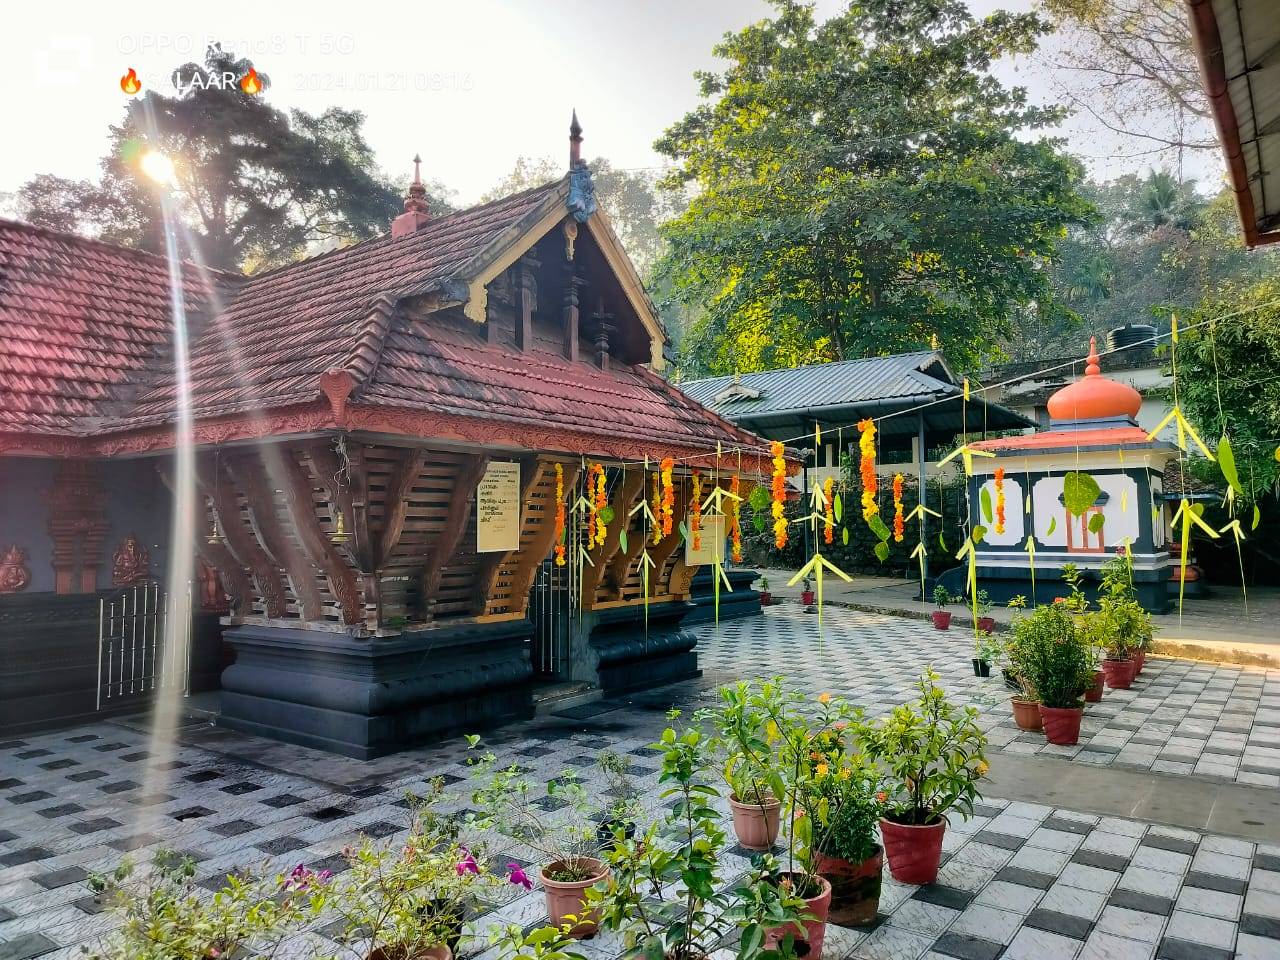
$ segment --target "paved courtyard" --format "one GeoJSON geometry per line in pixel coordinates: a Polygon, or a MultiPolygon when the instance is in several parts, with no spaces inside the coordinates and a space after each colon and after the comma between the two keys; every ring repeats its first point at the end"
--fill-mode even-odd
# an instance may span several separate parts
{"type": "MultiPolygon", "coordinates": [[[[0,960],[74,956],[111,926],[83,886],[86,873],[112,866],[123,851],[169,846],[195,857],[202,886],[217,888],[226,872],[247,862],[341,868],[340,850],[360,833],[393,840],[407,827],[406,792],[441,774],[455,795],[448,807],[465,808],[469,773],[459,741],[365,764],[248,738],[189,718],[181,728],[174,759],[158,771],[141,722],[113,721],[0,743],[0,960]]],[[[1090,707],[1080,748],[1054,748],[1012,726],[1001,681],[975,679],[969,662],[971,635],[961,631],[941,633],[920,622],[842,610],[828,611],[820,639],[814,617],[788,605],[751,620],[701,627],[704,678],[622,702],[590,704],[498,732],[486,738],[496,752],[548,780],[571,767],[595,788],[597,755],[606,747],[633,755],[641,792],[656,806],[656,767],[646,750],[673,703],[689,709],[713,700],[717,685],[739,677],[785,675],[802,688],[843,694],[875,713],[908,699],[921,668],[932,663],[952,696],[978,706],[997,759],[1035,752],[1064,764],[1148,771],[1176,782],[1273,798],[1280,785],[1280,672],[1152,658],[1131,692],[1108,691],[1105,703],[1090,707]]],[[[949,828],[940,883],[920,889],[886,880],[878,924],[870,930],[829,929],[825,954],[829,960],[940,957],[1024,960],[1161,958],[1172,960],[1280,957],[1280,845],[1100,814],[1086,797],[1071,809],[987,796],[972,820],[949,828]]],[[[480,931],[502,922],[536,923],[543,917],[542,893],[513,890],[475,921],[480,931]]],[[[495,835],[496,862],[532,862],[534,853],[515,841],[495,835]]],[[[609,960],[621,945],[603,934],[583,946],[590,957],[609,960]]],[[[730,852],[726,876],[746,869],[745,850],[730,852]]],[[[325,946],[323,924],[314,943],[325,946]]]]}

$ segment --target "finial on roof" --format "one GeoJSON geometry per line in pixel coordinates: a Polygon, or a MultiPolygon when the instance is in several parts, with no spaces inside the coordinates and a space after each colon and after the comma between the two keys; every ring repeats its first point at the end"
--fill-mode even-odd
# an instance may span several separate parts
{"type": "Polygon", "coordinates": [[[576,114],[576,108],[574,108],[572,113],[571,122],[569,130],[570,134],[570,168],[576,167],[581,160],[580,156],[583,131],[576,114]]]}
{"type": "Polygon", "coordinates": [[[1097,352],[1096,337],[1090,337],[1090,348],[1085,371],[1085,376],[1099,376],[1101,372],[1099,362],[1099,357],[1097,352]]]}
{"type": "Polygon", "coordinates": [[[414,233],[429,220],[429,208],[426,189],[421,180],[420,171],[421,158],[418,153],[413,159],[414,167],[414,177],[404,201],[404,212],[393,220],[391,227],[392,238],[396,238],[414,233]]]}

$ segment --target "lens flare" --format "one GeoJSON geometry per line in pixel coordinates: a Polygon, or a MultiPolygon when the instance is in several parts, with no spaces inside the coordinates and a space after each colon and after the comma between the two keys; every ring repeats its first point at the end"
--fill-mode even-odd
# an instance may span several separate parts
{"type": "Polygon", "coordinates": [[[144,174],[153,181],[164,186],[171,186],[175,179],[175,170],[172,162],[168,156],[155,150],[149,150],[141,156],[140,166],[144,174]]]}

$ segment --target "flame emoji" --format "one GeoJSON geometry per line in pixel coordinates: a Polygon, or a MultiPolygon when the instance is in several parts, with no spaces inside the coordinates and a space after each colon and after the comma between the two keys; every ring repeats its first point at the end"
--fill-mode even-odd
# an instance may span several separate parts
{"type": "Polygon", "coordinates": [[[132,95],[136,94],[142,89],[142,83],[138,78],[135,69],[130,67],[125,75],[120,78],[120,86],[123,92],[132,95]]]}
{"type": "Polygon", "coordinates": [[[257,74],[256,69],[251,66],[246,74],[240,79],[239,84],[242,90],[247,94],[252,96],[258,94],[262,89],[263,85],[257,74]]]}

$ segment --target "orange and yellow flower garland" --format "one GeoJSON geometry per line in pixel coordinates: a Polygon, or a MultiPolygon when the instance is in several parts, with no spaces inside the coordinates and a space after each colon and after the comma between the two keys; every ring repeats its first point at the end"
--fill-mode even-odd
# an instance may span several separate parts
{"type": "Polygon", "coordinates": [[[588,471],[587,492],[592,497],[587,529],[587,546],[591,549],[604,543],[607,533],[607,524],[601,514],[608,505],[606,486],[606,476],[604,467],[599,464],[592,464],[588,471]]]}
{"type": "Polygon", "coordinates": [[[565,556],[566,552],[565,535],[566,514],[565,509],[563,475],[563,466],[559,463],[555,463],[556,491],[555,531],[554,536],[555,543],[554,552],[556,566],[564,566],[566,562],[565,556]]]}
{"type": "Polygon", "coordinates": [[[730,500],[728,522],[732,548],[732,560],[736,563],[742,563],[740,516],[739,512],[740,502],[737,498],[740,492],[740,478],[736,473],[732,478],[730,484],[730,492],[733,496],[730,500]]]}
{"type": "Polygon", "coordinates": [[[650,509],[653,517],[652,545],[658,545],[662,538],[662,524],[660,520],[662,509],[662,501],[660,489],[660,480],[658,472],[653,472],[652,477],[652,500],[650,509]]]}
{"type": "Polygon", "coordinates": [[[787,524],[784,505],[786,497],[786,462],[784,456],[784,444],[779,441],[772,441],[771,448],[773,468],[772,477],[772,513],[775,544],[778,549],[784,549],[788,541],[787,524]]]}
{"type": "Polygon", "coordinates": [[[834,537],[834,477],[827,477],[823,483],[824,503],[824,542],[829,545],[833,543],[834,537]]]}
{"type": "Polygon", "coordinates": [[[662,488],[661,516],[662,537],[670,536],[673,531],[674,503],[673,470],[674,462],[670,456],[662,460],[660,465],[662,488]]]}
{"type": "Polygon", "coordinates": [[[869,418],[858,422],[857,428],[861,434],[859,444],[861,457],[860,470],[862,485],[861,501],[863,518],[868,521],[880,512],[876,500],[877,488],[877,476],[875,470],[875,442],[876,428],[873,420],[869,418]]]}
{"type": "Polygon", "coordinates": [[[692,500],[690,509],[689,526],[691,537],[692,547],[695,552],[701,550],[701,487],[702,479],[700,473],[695,470],[692,474],[692,500]]]}
{"type": "Polygon", "coordinates": [[[905,528],[904,507],[902,498],[904,483],[904,476],[900,473],[896,473],[893,479],[893,497],[894,509],[893,532],[895,542],[903,542],[905,528]]]}
{"type": "Polygon", "coordinates": [[[994,471],[994,485],[996,494],[995,513],[995,522],[994,529],[997,534],[1003,534],[1005,530],[1005,522],[1006,518],[1005,509],[1006,505],[1005,492],[1005,475],[1004,468],[998,466],[994,471]]]}

